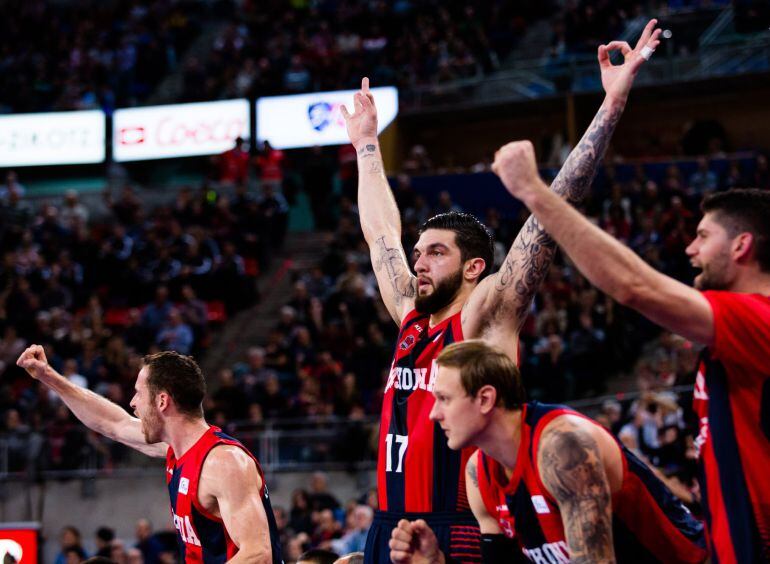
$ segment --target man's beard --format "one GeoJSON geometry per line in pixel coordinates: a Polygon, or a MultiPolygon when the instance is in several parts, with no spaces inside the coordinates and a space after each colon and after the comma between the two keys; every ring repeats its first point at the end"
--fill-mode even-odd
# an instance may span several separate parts
{"type": "Polygon", "coordinates": [[[450,304],[457,294],[462,284],[462,270],[458,269],[456,273],[451,275],[434,286],[433,292],[427,295],[421,295],[418,293],[415,299],[415,310],[420,313],[434,314],[450,304]]]}
{"type": "Polygon", "coordinates": [[[159,413],[156,408],[150,407],[147,412],[142,418],[142,430],[147,444],[155,444],[161,442],[161,423],[159,413]]]}
{"type": "Polygon", "coordinates": [[[704,265],[700,274],[695,278],[694,287],[700,291],[713,290],[729,290],[730,284],[726,277],[727,267],[729,263],[729,259],[726,253],[714,258],[708,265],[704,265]]]}

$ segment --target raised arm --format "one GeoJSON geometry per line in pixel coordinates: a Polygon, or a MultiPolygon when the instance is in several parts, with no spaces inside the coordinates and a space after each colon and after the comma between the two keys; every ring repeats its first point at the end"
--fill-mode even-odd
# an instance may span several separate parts
{"type": "Polygon", "coordinates": [[[635,309],[654,322],[688,339],[708,345],[712,344],[714,337],[713,313],[707,299],[698,291],[653,269],[631,250],[592,223],[566,202],[549,191],[538,175],[532,145],[527,140],[508,144],[497,153],[495,169],[508,190],[527,206],[590,282],[620,303],[635,309]]]}
{"type": "Polygon", "coordinates": [[[103,397],[89,390],[77,386],[55,371],[48,363],[43,347],[39,345],[31,345],[21,355],[17,361],[17,365],[23,368],[34,378],[40,381],[55,392],[82,423],[91,429],[111,439],[122,443],[150,456],[157,457],[165,457],[167,449],[166,443],[148,444],[145,439],[140,420],[129,415],[124,409],[103,397]]]}
{"type": "Polygon", "coordinates": [[[350,139],[357,153],[358,165],[358,205],[362,230],[369,249],[372,263],[383,301],[391,316],[399,326],[402,319],[413,307],[416,290],[416,280],[411,271],[401,243],[401,225],[400,214],[385,174],[377,134],[377,115],[373,96],[370,92],[368,78],[363,78],[361,91],[354,95],[355,110],[352,116],[343,105],[342,112],[350,139]]]}
{"type": "MultiPolygon", "coordinates": [[[[570,154],[551,186],[551,192],[575,204],[581,202],[585,197],[625,107],[634,79],[645,60],[641,53],[645,47],[654,50],[659,43],[660,30],[655,30],[656,20],[651,20],[645,28],[634,50],[624,42],[615,41],[599,47],[598,53],[602,82],[606,96],[596,115],[578,144],[570,154]],[[613,49],[621,49],[625,57],[624,64],[615,66],[610,63],[609,54],[613,49]]],[[[467,312],[463,326],[466,335],[480,335],[487,320],[501,319],[512,329],[517,329],[526,319],[531,302],[551,263],[557,246],[537,217],[532,214],[521,229],[498,272],[481,283],[466,305],[467,312]],[[496,312],[497,316],[489,316],[487,312],[496,312]]]]}
{"type": "Polygon", "coordinates": [[[248,563],[268,564],[272,563],[272,548],[267,515],[259,492],[263,484],[255,463],[241,448],[233,446],[219,446],[213,450],[204,463],[201,473],[201,484],[199,490],[199,500],[207,507],[207,499],[213,499],[229,536],[240,550],[228,563],[248,563]]]}
{"type": "Polygon", "coordinates": [[[575,417],[563,416],[555,419],[545,427],[539,440],[537,456],[539,474],[544,485],[557,502],[561,513],[566,538],[570,553],[570,563],[614,563],[615,559],[612,535],[612,516],[610,487],[597,442],[581,421],[574,421],[575,417]]]}

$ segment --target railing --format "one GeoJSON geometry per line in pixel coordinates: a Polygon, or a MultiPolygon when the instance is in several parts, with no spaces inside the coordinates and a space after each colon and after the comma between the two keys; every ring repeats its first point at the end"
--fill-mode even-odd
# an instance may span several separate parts
{"type": "MultiPolygon", "coordinates": [[[[402,113],[406,114],[460,107],[474,107],[508,102],[523,101],[570,92],[576,93],[597,92],[602,89],[596,56],[580,54],[558,58],[542,58],[517,62],[512,69],[487,76],[476,77],[442,84],[416,87],[401,94],[402,113]]],[[[734,34],[729,42],[726,37],[718,42],[709,34],[709,40],[700,52],[694,54],[680,55],[668,52],[665,42],[637,79],[637,85],[661,85],[770,71],[770,32],[737,39],[734,34]]],[[[728,14],[722,19],[713,34],[715,38],[731,20],[728,14]]]]}
{"type": "MultiPolygon", "coordinates": [[[[331,416],[296,419],[276,419],[257,425],[246,423],[235,423],[228,425],[225,431],[235,436],[255,454],[266,472],[270,473],[279,472],[327,470],[346,470],[357,471],[374,469],[376,464],[376,440],[380,420],[375,417],[353,420],[331,416]]],[[[133,477],[157,473],[157,464],[143,458],[130,459],[126,467],[103,468],[93,453],[84,457],[77,469],[9,472],[9,459],[11,455],[7,438],[0,435],[0,482],[57,479],[84,479],[98,477],[133,477]]],[[[608,399],[629,402],[641,396],[639,392],[633,392],[567,402],[570,406],[590,416],[599,412],[603,403],[608,399]]],[[[692,391],[691,386],[680,386],[669,390],[685,397],[692,391]]]]}

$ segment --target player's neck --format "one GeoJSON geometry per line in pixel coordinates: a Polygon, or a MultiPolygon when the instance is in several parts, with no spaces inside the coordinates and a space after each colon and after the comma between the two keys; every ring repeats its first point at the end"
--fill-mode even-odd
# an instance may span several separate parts
{"type": "Polygon", "coordinates": [[[429,321],[429,326],[434,327],[457,313],[461,311],[470,294],[470,290],[461,289],[450,303],[440,310],[432,314],[429,321]]]}
{"type": "Polygon", "coordinates": [[[512,472],[517,460],[519,447],[521,442],[521,430],[522,410],[516,410],[511,411],[495,408],[489,423],[482,435],[476,442],[477,446],[488,456],[502,464],[506,469],[508,473],[512,472]]]}
{"type": "Polygon", "coordinates": [[[757,269],[743,271],[730,286],[730,291],[740,293],[760,294],[766,296],[770,296],[770,274],[761,272],[757,269]]]}
{"type": "Polygon", "coordinates": [[[175,415],[171,421],[167,421],[166,426],[166,436],[164,439],[172,448],[177,459],[184,455],[203,435],[210,427],[202,417],[198,418],[192,418],[181,415],[175,415]]]}

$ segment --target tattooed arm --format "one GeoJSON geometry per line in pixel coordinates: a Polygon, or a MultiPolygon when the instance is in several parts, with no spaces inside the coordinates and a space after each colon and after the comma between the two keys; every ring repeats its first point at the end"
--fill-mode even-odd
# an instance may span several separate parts
{"type": "Polygon", "coordinates": [[[363,78],[361,90],[354,96],[355,112],[351,115],[344,106],[342,110],[350,139],[357,152],[359,180],[358,187],[358,202],[362,231],[369,247],[372,263],[383,301],[391,316],[397,324],[413,307],[416,291],[416,279],[412,274],[401,243],[401,227],[400,214],[385,174],[377,136],[377,115],[373,97],[369,90],[368,78],[363,78]]]}
{"type": "Polygon", "coordinates": [[[540,437],[537,454],[538,469],[542,483],[556,500],[560,510],[566,538],[570,553],[570,561],[574,563],[615,563],[615,558],[612,534],[612,516],[610,487],[599,446],[591,428],[591,424],[580,418],[572,416],[559,416],[547,425],[540,437]]]}
{"type": "MultiPolygon", "coordinates": [[[[655,30],[656,20],[651,20],[645,28],[634,51],[624,42],[613,42],[599,47],[599,61],[606,97],[593,120],[578,144],[570,154],[551,186],[551,191],[574,204],[583,200],[595,175],[597,167],[603,157],[613,133],[622,114],[634,79],[644,61],[640,52],[645,45],[653,49],[658,45],[659,30],[655,30]],[[622,49],[625,57],[623,65],[612,66],[609,60],[609,52],[614,49],[622,49]]],[[[499,320],[510,329],[517,331],[526,318],[532,300],[552,261],[556,247],[555,243],[535,216],[530,216],[518,234],[497,274],[482,282],[467,304],[463,326],[465,335],[469,337],[478,336],[488,326],[499,320]]]]}

